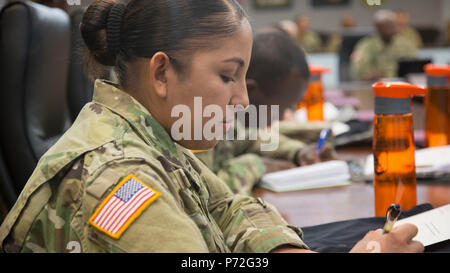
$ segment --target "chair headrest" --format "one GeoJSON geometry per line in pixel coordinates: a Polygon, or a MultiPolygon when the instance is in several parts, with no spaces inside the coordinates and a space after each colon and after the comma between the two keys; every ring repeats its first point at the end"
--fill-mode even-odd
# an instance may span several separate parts
{"type": "MultiPolygon", "coordinates": [[[[62,135],[68,124],[66,96],[68,67],[70,52],[70,17],[62,10],[48,7],[29,1],[24,2],[13,2],[4,7],[0,15],[0,87],[0,115],[7,118],[0,124],[1,132],[10,132],[6,134],[1,134],[0,138],[7,162],[11,160],[31,165],[33,156],[35,161],[62,135]]],[[[28,167],[24,166],[24,176],[29,176],[28,167]]],[[[13,176],[14,180],[21,180],[13,176]]]]}

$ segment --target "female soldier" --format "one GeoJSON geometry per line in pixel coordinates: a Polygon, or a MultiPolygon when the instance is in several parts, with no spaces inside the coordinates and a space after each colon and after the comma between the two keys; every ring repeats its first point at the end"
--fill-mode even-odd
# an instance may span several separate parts
{"type": "MultiPolygon", "coordinates": [[[[299,229],[286,223],[273,206],[261,203],[250,197],[235,195],[187,149],[202,150],[213,147],[218,140],[194,140],[184,139],[174,142],[170,134],[175,118],[171,116],[172,107],[185,104],[193,112],[194,97],[201,97],[204,105],[217,105],[225,112],[226,105],[248,105],[245,83],[245,74],[248,68],[252,45],[251,29],[244,11],[234,0],[132,0],[125,4],[109,0],[96,0],[87,10],[80,26],[84,40],[88,47],[88,63],[113,67],[118,77],[118,83],[96,80],[93,101],[85,106],[71,128],[41,159],[15,205],[0,228],[0,247],[4,252],[232,252],[304,251],[308,247],[303,243],[299,229]]],[[[229,127],[225,118],[219,126],[229,127]]],[[[90,69],[100,73],[102,69],[90,69]]]]}

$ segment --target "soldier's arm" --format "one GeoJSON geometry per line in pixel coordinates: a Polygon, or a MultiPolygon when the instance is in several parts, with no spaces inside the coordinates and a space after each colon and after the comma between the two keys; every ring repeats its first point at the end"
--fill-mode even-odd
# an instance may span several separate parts
{"type": "Polygon", "coordinates": [[[205,243],[201,233],[197,226],[186,213],[178,192],[184,187],[176,176],[170,177],[168,173],[155,172],[155,168],[140,160],[126,160],[111,163],[105,168],[92,175],[93,181],[88,181],[85,212],[87,217],[91,217],[108,196],[128,174],[132,174],[143,183],[161,195],[144,209],[125,230],[120,237],[116,239],[89,223],[85,229],[89,231],[88,237],[90,243],[86,252],[112,252],[116,251],[131,252],[209,252],[208,248],[205,243]]]}
{"type": "Polygon", "coordinates": [[[293,120],[283,120],[278,123],[279,133],[293,139],[306,143],[316,143],[319,138],[322,129],[326,128],[330,128],[331,125],[328,124],[316,123],[300,122],[293,120]]]}
{"type": "Polygon", "coordinates": [[[281,216],[275,207],[267,203],[262,204],[252,197],[232,194],[226,185],[216,176],[206,169],[201,172],[207,183],[210,195],[209,210],[223,232],[226,242],[231,251],[236,252],[269,252],[281,246],[288,246],[300,249],[309,249],[302,239],[302,233],[300,229],[289,225],[281,216]]]}
{"type": "Polygon", "coordinates": [[[418,48],[417,47],[414,43],[410,43],[409,40],[405,39],[402,37],[400,37],[402,42],[401,41],[401,46],[399,46],[400,50],[399,51],[400,56],[412,58],[417,57],[418,48]]]}
{"type": "Polygon", "coordinates": [[[292,139],[281,134],[279,136],[279,144],[277,149],[273,151],[261,151],[261,155],[264,156],[277,159],[281,159],[296,163],[296,157],[300,151],[306,147],[305,143],[301,141],[292,139]]]}
{"type": "Polygon", "coordinates": [[[245,154],[226,161],[225,161],[221,167],[215,174],[224,181],[228,186],[233,193],[238,194],[246,195],[250,195],[254,186],[259,180],[262,176],[265,173],[266,169],[263,162],[259,156],[255,154],[245,154]]]}
{"type": "Polygon", "coordinates": [[[238,193],[246,195],[250,195],[253,187],[259,180],[265,172],[265,167],[263,162],[259,156],[255,154],[250,154],[234,155],[235,148],[233,142],[233,141],[219,141],[219,144],[211,150],[195,153],[195,156],[198,158],[211,170],[227,184],[233,193],[238,193]]]}
{"type": "Polygon", "coordinates": [[[376,67],[374,61],[373,63],[374,54],[371,49],[370,40],[364,39],[357,44],[353,53],[351,57],[352,69],[357,79],[362,80],[369,80],[375,77],[379,74],[376,67]]]}
{"type": "Polygon", "coordinates": [[[413,38],[415,42],[416,47],[418,48],[422,48],[423,46],[423,41],[418,31],[414,29],[412,29],[413,37],[413,38]]]}
{"type": "Polygon", "coordinates": [[[296,140],[292,139],[281,134],[278,134],[278,145],[276,149],[263,151],[262,146],[264,143],[260,138],[256,141],[254,141],[248,146],[247,151],[249,153],[255,153],[261,156],[276,159],[284,160],[295,163],[296,161],[296,157],[301,150],[306,147],[306,143],[296,140]]]}
{"type": "Polygon", "coordinates": [[[320,37],[316,32],[312,32],[312,36],[311,47],[312,47],[314,52],[320,52],[322,49],[322,41],[320,37]]]}

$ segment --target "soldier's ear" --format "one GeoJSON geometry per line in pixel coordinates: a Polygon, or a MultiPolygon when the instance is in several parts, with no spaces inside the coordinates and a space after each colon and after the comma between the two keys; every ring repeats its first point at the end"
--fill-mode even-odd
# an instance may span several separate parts
{"type": "Polygon", "coordinates": [[[154,54],[150,61],[149,67],[150,81],[155,92],[158,97],[165,98],[167,95],[167,86],[168,70],[170,62],[169,58],[166,53],[160,52],[156,52],[158,53],[154,54]]]}

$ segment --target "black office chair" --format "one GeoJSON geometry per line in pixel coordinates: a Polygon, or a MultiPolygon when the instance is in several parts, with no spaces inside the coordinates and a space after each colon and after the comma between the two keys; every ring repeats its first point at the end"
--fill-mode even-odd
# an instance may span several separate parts
{"type": "Polygon", "coordinates": [[[421,37],[423,42],[424,47],[431,47],[438,46],[440,45],[440,41],[441,31],[438,29],[440,28],[423,26],[421,27],[417,27],[416,29],[421,37]]]}
{"type": "Polygon", "coordinates": [[[8,2],[8,0],[0,0],[0,9],[2,9],[8,2]]]}
{"type": "Polygon", "coordinates": [[[2,189],[10,189],[3,192],[7,200],[15,200],[17,196],[11,196],[20,192],[32,173],[38,160],[58,139],[70,125],[67,107],[67,89],[68,67],[70,56],[70,38],[71,28],[69,16],[63,10],[51,8],[31,2],[14,2],[5,6],[0,15],[0,112],[1,122],[0,147],[1,155],[0,166],[2,189]]]}
{"type": "Polygon", "coordinates": [[[8,210],[9,209],[10,209],[15,202],[17,198],[18,197],[16,188],[14,186],[8,170],[6,166],[6,163],[3,157],[3,154],[0,147],[0,197],[3,201],[8,210]]]}
{"type": "Polygon", "coordinates": [[[354,30],[350,31],[346,31],[341,34],[342,40],[341,48],[338,53],[339,57],[339,78],[340,82],[347,82],[353,80],[351,76],[350,65],[350,57],[353,52],[356,45],[361,39],[372,34],[374,32],[370,30],[354,30]]]}
{"type": "Polygon", "coordinates": [[[432,59],[428,58],[421,59],[417,58],[402,58],[398,60],[398,62],[397,77],[402,78],[406,78],[408,74],[415,73],[424,73],[424,65],[432,63],[432,59]]]}

